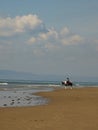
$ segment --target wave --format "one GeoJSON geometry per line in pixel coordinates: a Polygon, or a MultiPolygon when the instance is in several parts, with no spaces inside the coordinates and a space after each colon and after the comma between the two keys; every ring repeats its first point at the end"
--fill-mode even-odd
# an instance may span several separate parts
{"type": "Polygon", "coordinates": [[[8,85],[8,83],[4,82],[5,83],[0,83],[0,85],[8,85]]]}

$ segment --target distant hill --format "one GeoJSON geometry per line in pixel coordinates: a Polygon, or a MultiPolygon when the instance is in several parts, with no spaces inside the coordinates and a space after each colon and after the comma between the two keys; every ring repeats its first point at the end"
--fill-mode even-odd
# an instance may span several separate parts
{"type": "Polygon", "coordinates": [[[0,70],[0,79],[10,79],[23,80],[55,80],[53,81],[57,80],[55,81],[59,80],[62,80],[63,76],[49,75],[43,75],[33,74],[29,72],[21,72],[9,70],[0,70]]]}
{"type": "Polygon", "coordinates": [[[0,70],[0,79],[29,79],[30,78],[31,79],[33,75],[32,74],[32,73],[23,72],[19,72],[10,70],[0,70]]]}
{"type": "MultiPolygon", "coordinates": [[[[35,74],[28,72],[21,72],[10,70],[0,70],[0,79],[8,79],[12,80],[10,79],[15,80],[35,80],[42,81],[40,80],[47,81],[61,81],[66,79],[67,78],[65,73],[65,77],[64,75],[47,75],[35,74]]],[[[82,82],[98,82],[98,77],[90,76],[75,76],[71,75],[69,78],[73,81],[82,82]]]]}

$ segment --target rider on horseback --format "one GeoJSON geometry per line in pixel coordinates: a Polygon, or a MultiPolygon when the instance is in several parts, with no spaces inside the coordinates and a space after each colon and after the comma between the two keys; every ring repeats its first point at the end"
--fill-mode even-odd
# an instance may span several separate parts
{"type": "Polygon", "coordinates": [[[69,84],[70,82],[69,78],[67,78],[66,83],[69,84]]]}

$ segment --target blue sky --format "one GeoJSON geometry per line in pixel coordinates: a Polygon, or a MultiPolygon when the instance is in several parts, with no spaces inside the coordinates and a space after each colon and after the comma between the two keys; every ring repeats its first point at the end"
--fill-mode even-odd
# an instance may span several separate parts
{"type": "Polygon", "coordinates": [[[35,74],[53,74],[60,75],[83,76],[98,76],[98,0],[10,0],[8,1],[4,0],[0,2],[0,70],[6,69],[9,70],[13,70],[27,72],[31,72],[35,74]]]}

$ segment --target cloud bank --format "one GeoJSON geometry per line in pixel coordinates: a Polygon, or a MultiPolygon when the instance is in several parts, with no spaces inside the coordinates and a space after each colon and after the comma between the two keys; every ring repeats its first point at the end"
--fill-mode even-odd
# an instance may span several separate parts
{"type": "Polygon", "coordinates": [[[36,30],[37,27],[41,27],[42,25],[42,20],[37,17],[39,16],[35,15],[32,15],[30,14],[26,16],[17,16],[14,18],[9,17],[5,18],[0,18],[0,36],[10,36],[14,35],[18,33],[23,33],[27,31],[28,30],[34,30],[32,31],[36,30]]]}
{"type": "MultiPolygon", "coordinates": [[[[2,43],[6,43],[6,44],[10,42],[12,43],[15,41],[13,40],[17,35],[21,36],[22,42],[26,42],[28,46],[36,46],[36,50],[32,51],[35,52],[36,52],[37,55],[37,49],[39,53],[40,52],[42,48],[48,50],[55,50],[65,46],[71,45],[75,45],[80,43],[83,39],[80,35],[72,33],[71,32],[67,27],[64,27],[60,30],[56,30],[55,28],[51,27],[46,27],[46,25],[43,21],[43,20],[39,18],[36,14],[28,14],[30,15],[19,16],[13,17],[15,18],[10,17],[2,18],[1,16],[0,21],[0,37],[2,38],[6,38],[6,40],[2,41],[2,43]],[[9,42],[8,40],[9,38],[9,42]]],[[[19,42],[19,39],[18,40],[19,42]]],[[[1,44],[1,41],[0,43],[1,44]]]]}

